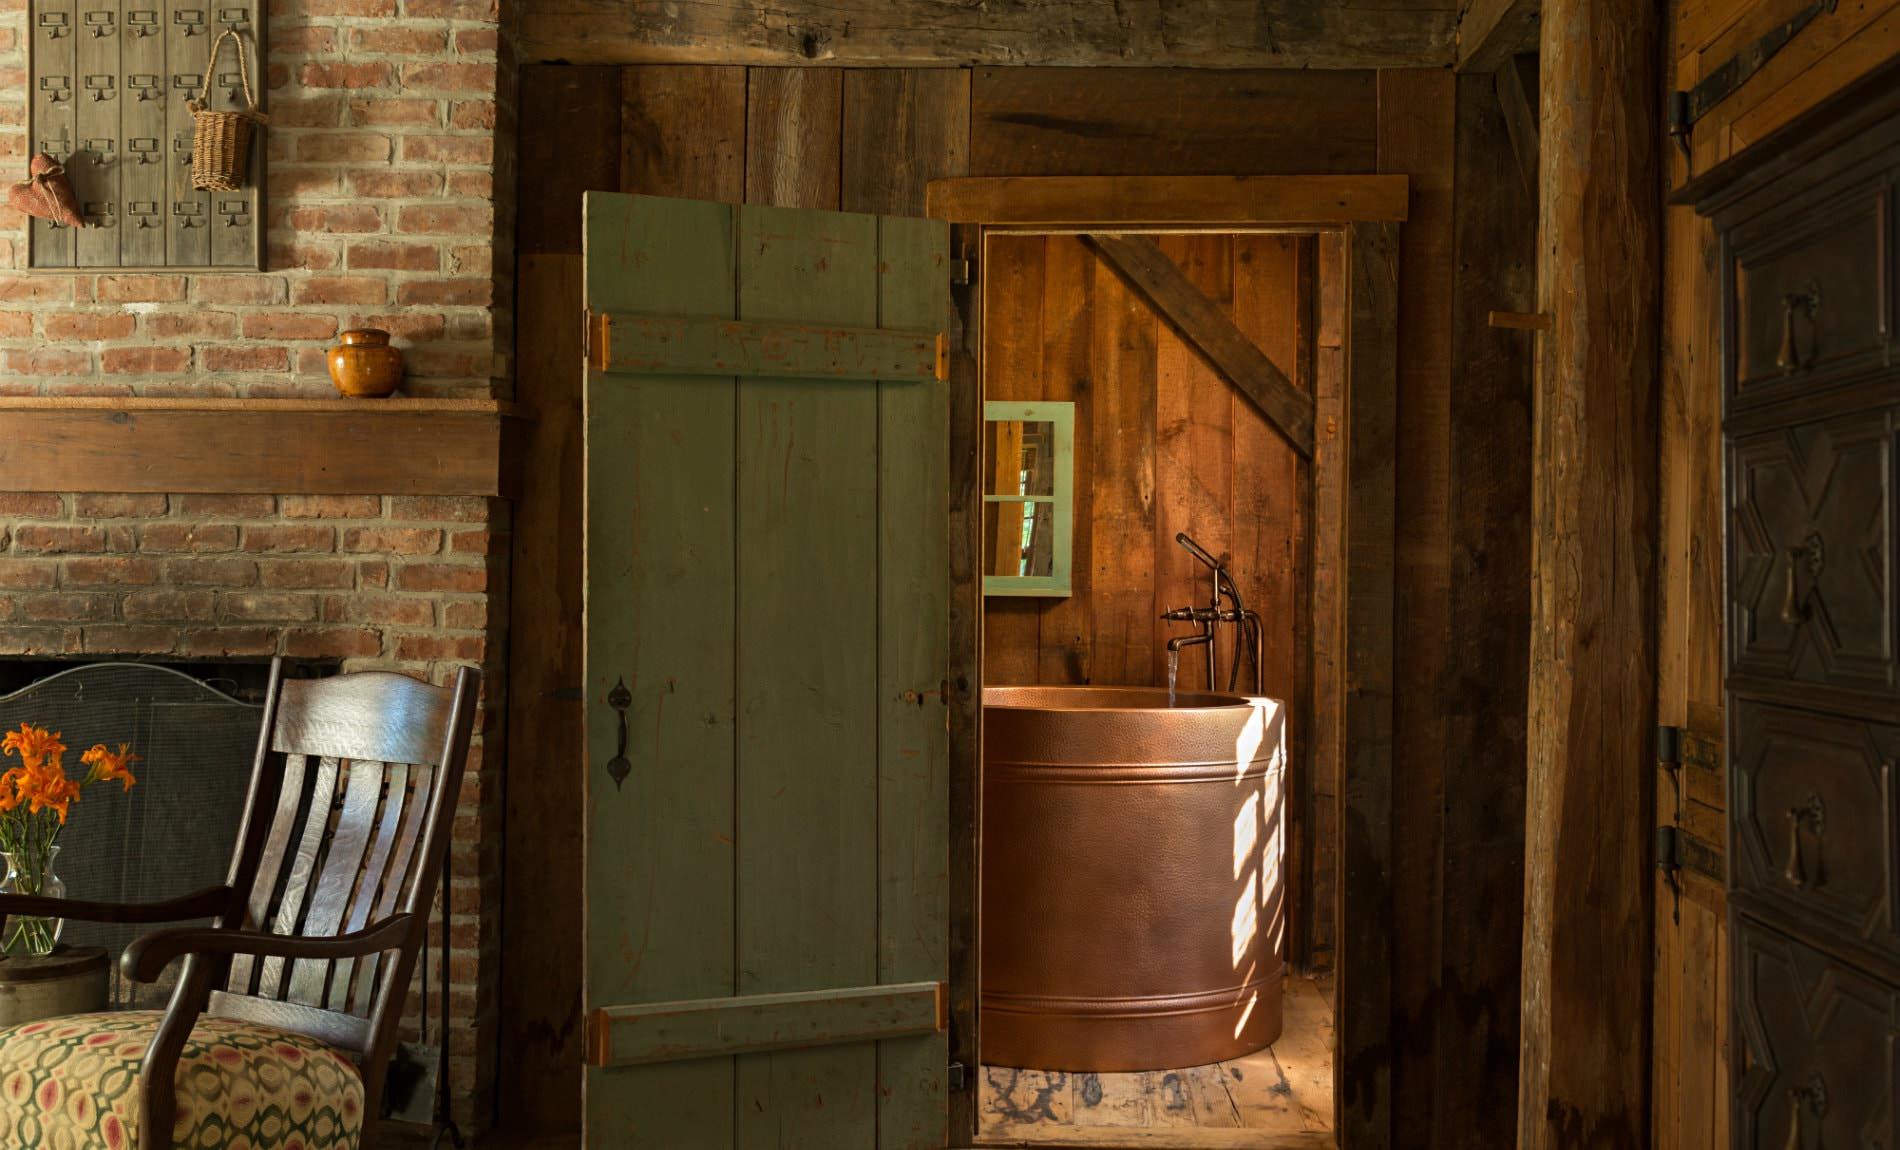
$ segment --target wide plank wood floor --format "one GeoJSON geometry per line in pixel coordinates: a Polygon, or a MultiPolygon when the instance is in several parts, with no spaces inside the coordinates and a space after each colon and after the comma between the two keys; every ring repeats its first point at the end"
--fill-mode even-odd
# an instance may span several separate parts
{"type": "Polygon", "coordinates": [[[984,1067],[979,1084],[980,1145],[1090,1147],[1102,1150],[1228,1150],[1319,1150],[1333,1146],[1333,1019],[1331,982],[1295,976],[1287,980],[1283,1035],[1271,1048],[1232,1061],[1174,1070],[1105,1074],[984,1067]]]}

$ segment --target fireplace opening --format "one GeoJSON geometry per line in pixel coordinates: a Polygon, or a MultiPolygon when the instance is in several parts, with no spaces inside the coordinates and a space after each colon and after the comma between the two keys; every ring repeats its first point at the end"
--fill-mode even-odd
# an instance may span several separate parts
{"type": "MultiPolygon", "coordinates": [[[[62,733],[69,775],[81,771],[77,757],[95,743],[129,743],[142,759],[133,769],[139,783],[128,791],[111,784],[90,787],[73,805],[60,836],[57,869],[70,898],[116,902],[159,902],[224,882],[244,808],[268,682],[269,663],[227,661],[191,663],[0,660],[0,729],[15,729],[24,721],[62,733]]],[[[60,937],[64,945],[104,948],[112,962],[111,1004],[124,1009],[163,1006],[171,979],[147,987],[120,979],[116,960],[127,944],[152,927],[67,921],[60,937]]],[[[307,663],[285,673],[310,677],[331,669],[307,663]]]]}

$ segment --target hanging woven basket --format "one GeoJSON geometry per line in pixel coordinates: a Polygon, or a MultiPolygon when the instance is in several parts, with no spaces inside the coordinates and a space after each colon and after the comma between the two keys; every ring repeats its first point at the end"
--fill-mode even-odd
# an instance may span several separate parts
{"type": "Polygon", "coordinates": [[[243,188],[248,170],[251,141],[256,124],[267,122],[268,117],[259,112],[252,87],[243,39],[233,30],[227,30],[214,42],[199,95],[187,103],[194,119],[192,158],[193,187],[200,190],[229,191],[243,188]],[[213,78],[225,39],[233,41],[238,58],[239,76],[246,108],[216,112],[209,107],[213,78]]]}

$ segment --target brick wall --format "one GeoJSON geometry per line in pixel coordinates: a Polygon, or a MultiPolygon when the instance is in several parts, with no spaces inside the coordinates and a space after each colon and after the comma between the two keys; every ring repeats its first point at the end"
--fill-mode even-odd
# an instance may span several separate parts
{"type": "MultiPolygon", "coordinates": [[[[340,328],[368,325],[388,328],[408,354],[408,395],[485,395],[507,375],[505,350],[496,342],[497,103],[506,111],[508,83],[500,83],[498,0],[272,0],[268,24],[268,269],[265,274],[0,274],[0,394],[85,392],[97,394],[330,395],[322,354],[340,328]]],[[[0,159],[22,174],[25,162],[25,0],[0,0],[0,159]]],[[[26,253],[22,216],[0,207],[0,268],[18,267],[26,253]]],[[[501,187],[511,186],[504,155],[501,187]]]]}
{"type": "Polygon", "coordinates": [[[499,912],[500,779],[498,770],[483,770],[483,749],[503,746],[500,615],[505,615],[506,503],[478,498],[0,493],[0,655],[62,656],[119,655],[189,658],[288,656],[339,661],[345,670],[389,669],[444,683],[458,663],[482,664],[488,684],[452,845],[451,954],[454,992],[452,1070],[462,1122],[486,1114],[493,1089],[499,912]]]}

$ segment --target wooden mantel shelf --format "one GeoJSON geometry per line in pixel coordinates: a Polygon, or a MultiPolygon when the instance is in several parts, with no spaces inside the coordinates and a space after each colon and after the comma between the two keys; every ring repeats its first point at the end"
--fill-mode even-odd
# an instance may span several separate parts
{"type": "Polygon", "coordinates": [[[510,492],[512,428],[524,417],[517,405],[487,399],[262,399],[60,396],[52,397],[0,397],[0,491],[434,495],[507,496],[510,492]]]}

